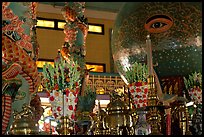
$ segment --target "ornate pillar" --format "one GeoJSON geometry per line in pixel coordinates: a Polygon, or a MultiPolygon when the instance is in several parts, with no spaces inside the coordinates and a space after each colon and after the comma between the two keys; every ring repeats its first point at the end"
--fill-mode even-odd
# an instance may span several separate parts
{"type": "Polygon", "coordinates": [[[38,72],[35,60],[36,61],[38,57],[38,49],[39,47],[36,38],[35,28],[36,22],[36,12],[37,2],[3,2],[2,5],[2,39],[2,76],[4,88],[2,88],[2,102],[4,102],[2,105],[2,114],[3,120],[2,127],[2,135],[9,129],[9,123],[12,123],[13,119],[12,113],[14,111],[12,110],[21,111],[23,103],[30,104],[32,97],[37,91],[40,79],[38,75],[38,72]],[[9,109],[9,111],[4,111],[9,109]]]}
{"type": "Polygon", "coordinates": [[[86,48],[85,43],[88,31],[88,25],[87,18],[85,18],[83,14],[84,14],[85,6],[85,2],[66,2],[66,3],[63,9],[62,8],[62,13],[65,19],[66,23],[66,24],[64,27],[65,38],[64,39],[65,42],[62,48],[61,52],[65,60],[67,60],[71,55],[74,59],[74,61],[76,61],[79,65],[81,69],[81,83],[86,84],[84,83],[83,83],[85,79],[84,77],[85,69],[85,62],[86,48]]]}

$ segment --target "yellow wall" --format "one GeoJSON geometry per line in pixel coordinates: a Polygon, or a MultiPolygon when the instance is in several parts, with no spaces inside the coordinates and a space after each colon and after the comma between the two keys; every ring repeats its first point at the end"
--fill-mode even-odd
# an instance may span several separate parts
{"type": "MultiPolygon", "coordinates": [[[[114,24],[114,21],[101,19],[88,18],[88,23],[104,24],[104,30],[105,34],[104,35],[92,34],[89,33],[87,36],[86,45],[86,62],[98,63],[102,63],[106,64],[106,72],[110,72],[110,29],[112,29],[114,24]]],[[[46,59],[53,59],[56,57],[57,53],[57,49],[61,48],[64,42],[64,39],[65,35],[62,30],[53,30],[37,28],[37,36],[38,42],[40,46],[39,54],[39,58],[46,59]]],[[[37,15],[37,17],[50,18],[55,19],[59,19],[64,20],[63,16],[60,14],[40,13],[40,11],[37,15]]]]}

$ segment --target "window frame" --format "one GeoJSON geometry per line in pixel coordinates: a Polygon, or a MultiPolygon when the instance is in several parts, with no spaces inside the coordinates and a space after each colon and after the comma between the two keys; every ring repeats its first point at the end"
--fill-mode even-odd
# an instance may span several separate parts
{"type": "MultiPolygon", "coordinates": [[[[41,17],[37,17],[37,20],[54,21],[54,27],[53,28],[51,27],[47,27],[37,26],[36,24],[36,28],[44,29],[59,30],[65,30],[63,29],[58,27],[58,22],[62,22],[66,23],[66,21],[64,20],[57,19],[45,18],[41,17]]],[[[105,33],[104,24],[92,23],[88,23],[88,25],[98,26],[101,27],[101,31],[103,32],[96,32],[88,31],[89,34],[95,34],[104,35],[105,33]]]]}

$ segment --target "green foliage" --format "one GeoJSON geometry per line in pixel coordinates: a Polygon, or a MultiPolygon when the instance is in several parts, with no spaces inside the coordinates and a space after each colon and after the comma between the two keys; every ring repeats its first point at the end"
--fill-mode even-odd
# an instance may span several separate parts
{"type": "Polygon", "coordinates": [[[97,95],[95,90],[92,90],[90,86],[88,86],[85,88],[85,92],[84,96],[78,96],[78,107],[77,107],[80,112],[91,112],[93,109],[95,105],[96,95],[97,95]]]}
{"type": "Polygon", "coordinates": [[[146,82],[147,81],[148,73],[148,69],[146,64],[139,63],[135,62],[130,68],[127,68],[126,75],[126,76],[128,83],[139,82],[137,81],[142,81],[146,82]]]}
{"type": "Polygon", "coordinates": [[[54,67],[51,65],[46,63],[43,67],[43,74],[45,81],[46,79],[45,85],[48,90],[63,90],[67,88],[71,89],[75,88],[76,84],[77,83],[80,87],[80,75],[81,75],[80,71],[80,67],[77,62],[78,61],[73,61],[72,57],[71,59],[70,57],[70,61],[68,62],[61,57],[61,54],[59,60],[54,62],[54,67]]]}
{"type": "Polygon", "coordinates": [[[199,73],[196,72],[191,74],[190,74],[188,78],[188,79],[184,77],[184,82],[186,89],[189,89],[195,87],[193,86],[200,87],[202,88],[202,73],[197,72],[199,73]]]}

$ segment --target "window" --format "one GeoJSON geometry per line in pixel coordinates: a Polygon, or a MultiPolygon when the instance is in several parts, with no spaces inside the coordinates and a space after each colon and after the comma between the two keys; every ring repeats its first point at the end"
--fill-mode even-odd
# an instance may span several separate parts
{"type": "MultiPolygon", "coordinates": [[[[86,65],[87,69],[92,69],[89,71],[94,72],[105,72],[106,70],[106,65],[101,63],[93,63],[87,62],[86,65]]],[[[42,69],[45,64],[46,63],[51,64],[54,68],[54,60],[50,59],[38,59],[40,60],[36,61],[37,67],[40,72],[42,72],[42,69]]]]}
{"type": "Polygon", "coordinates": [[[105,72],[105,64],[95,63],[86,63],[86,65],[87,69],[91,69],[90,71],[95,72],[105,72]],[[90,68],[94,68],[92,69],[90,68]]]}
{"type": "MultiPolygon", "coordinates": [[[[67,23],[63,20],[53,19],[49,19],[38,17],[37,18],[37,28],[53,29],[56,30],[62,30],[64,29],[64,25],[67,23]]],[[[99,34],[104,35],[104,26],[103,24],[99,24],[89,23],[89,28],[88,33],[99,34]]]]}
{"type": "Polygon", "coordinates": [[[44,68],[42,67],[46,64],[45,63],[51,64],[54,68],[54,61],[50,60],[39,60],[37,61],[36,62],[37,68],[44,68]]]}
{"type": "Polygon", "coordinates": [[[38,20],[37,23],[38,28],[39,27],[43,27],[54,28],[54,21],[44,20],[38,20]]]}
{"type": "Polygon", "coordinates": [[[64,24],[65,26],[66,22],[58,22],[58,28],[60,29],[64,29],[64,24]]]}

